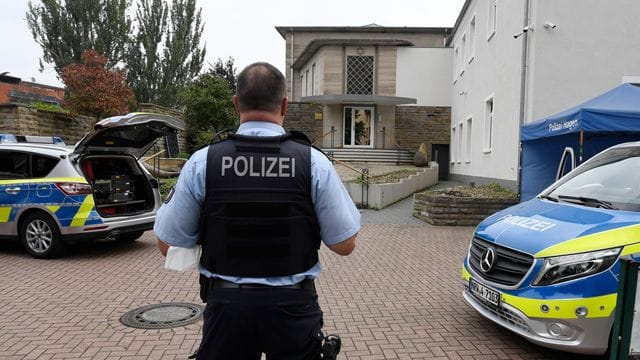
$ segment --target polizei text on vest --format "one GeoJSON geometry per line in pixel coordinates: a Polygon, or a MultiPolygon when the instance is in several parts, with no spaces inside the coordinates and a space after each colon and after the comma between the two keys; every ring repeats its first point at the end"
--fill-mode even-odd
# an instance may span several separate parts
{"type": "Polygon", "coordinates": [[[233,172],[235,176],[242,177],[246,176],[253,177],[280,177],[284,178],[295,177],[295,158],[288,157],[258,156],[239,156],[235,157],[229,156],[223,156],[221,166],[221,176],[225,176],[228,172],[233,172]]]}

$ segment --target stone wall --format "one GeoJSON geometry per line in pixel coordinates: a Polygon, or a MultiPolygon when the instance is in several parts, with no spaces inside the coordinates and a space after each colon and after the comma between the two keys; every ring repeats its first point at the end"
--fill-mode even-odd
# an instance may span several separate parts
{"type": "Polygon", "coordinates": [[[413,216],[426,222],[433,225],[448,225],[475,226],[491,214],[516,204],[518,201],[514,199],[479,198],[446,196],[423,193],[418,193],[414,195],[414,207],[413,216]]]}
{"type": "Polygon", "coordinates": [[[323,123],[322,118],[316,120],[316,114],[320,114],[317,116],[322,116],[323,110],[322,105],[316,104],[295,102],[297,103],[289,103],[288,110],[284,123],[284,127],[288,130],[293,130],[300,131],[307,135],[312,142],[318,146],[322,146],[322,135],[323,123]]]}
{"type": "Polygon", "coordinates": [[[445,107],[407,106],[397,106],[395,112],[395,142],[402,148],[406,148],[413,151],[417,151],[421,143],[425,143],[428,153],[428,159],[431,157],[431,144],[450,144],[451,107],[445,107]]]}
{"type": "Polygon", "coordinates": [[[91,117],[83,116],[72,117],[61,113],[37,109],[29,106],[14,104],[0,104],[0,132],[5,133],[11,133],[17,135],[61,136],[67,144],[72,145],[82,138],[91,129],[95,119],[91,117]]]}
{"type": "MultiPolygon", "coordinates": [[[[52,111],[42,110],[27,105],[10,103],[8,104],[0,104],[0,133],[9,133],[17,135],[61,136],[68,145],[73,145],[92,129],[95,120],[93,117],[81,116],[72,117],[62,113],[52,111]]],[[[138,110],[144,112],[149,112],[165,114],[181,118],[182,114],[174,110],[151,104],[140,104],[138,110]]],[[[180,151],[186,151],[186,139],[185,132],[178,132],[178,138],[180,151]]],[[[160,139],[157,146],[164,150],[164,139],[160,139]]]]}

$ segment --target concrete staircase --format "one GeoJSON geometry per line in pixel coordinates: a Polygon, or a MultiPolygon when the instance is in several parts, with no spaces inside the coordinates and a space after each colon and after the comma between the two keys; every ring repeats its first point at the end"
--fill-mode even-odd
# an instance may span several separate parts
{"type": "Polygon", "coordinates": [[[365,162],[404,165],[413,164],[414,153],[412,151],[404,149],[373,149],[351,148],[323,148],[322,150],[330,156],[340,161],[351,162],[365,162]]]}

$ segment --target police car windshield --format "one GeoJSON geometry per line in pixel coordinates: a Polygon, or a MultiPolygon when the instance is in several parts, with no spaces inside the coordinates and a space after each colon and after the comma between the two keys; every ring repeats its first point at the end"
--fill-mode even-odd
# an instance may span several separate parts
{"type": "Polygon", "coordinates": [[[545,193],[542,197],[551,197],[562,201],[580,204],[585,206],[634,211],[640,211],[640,158],[640,147],[624,147],[611,149],[596,156],[560,180],[549,192],[545,193]]]}

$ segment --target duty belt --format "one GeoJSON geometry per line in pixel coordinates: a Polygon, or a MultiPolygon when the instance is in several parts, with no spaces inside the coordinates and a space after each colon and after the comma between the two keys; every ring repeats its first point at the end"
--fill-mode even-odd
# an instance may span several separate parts
{"type": "Polygon", "coordinates": [[[288,289],[311,290],[315,292],[315,287],[314,280],[307,278],[300,282],[295,284],[289,285],[275,286],[263,284],[238,284],[221,279],[217,278],[209,279],[209,283],[212,288],[240,289],[288,289]]]}

